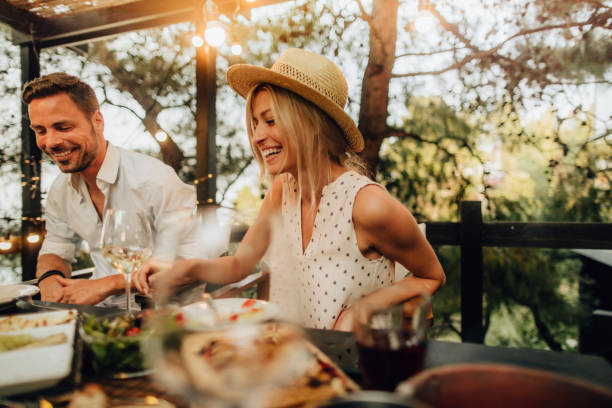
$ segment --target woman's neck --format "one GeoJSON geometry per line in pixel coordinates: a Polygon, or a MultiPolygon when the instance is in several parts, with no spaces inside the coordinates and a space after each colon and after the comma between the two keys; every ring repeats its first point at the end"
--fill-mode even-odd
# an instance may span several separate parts
{"type": "MultiPolygon", "coordinates": [[[[342,174],[349,170],[348,169],[336,163],[330,163],[329,170],[328,170],[327,166],[321,166],[317,175],[316,179],[320,181],[319,185],[315,186],[315,198],[318,203],[322,195],[323,188],[337,179],[342,174]]],[[[312,200],[312,192],[306,180],[300,180],[295,173],[293,176],[301,188],[301,195],[302,203],[310,203],[312,200]]]]}

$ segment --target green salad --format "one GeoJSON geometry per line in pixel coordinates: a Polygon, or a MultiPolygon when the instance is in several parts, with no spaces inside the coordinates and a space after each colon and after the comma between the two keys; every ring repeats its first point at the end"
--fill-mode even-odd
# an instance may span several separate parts
{"type": "Polygon", "coordinates": [[[135,317],[124,316],[102,317],[91,315],[84,315],[81,327],[81,334],[85,344],[86,353],[85,364],[89,363],[95,372],[112,371],[116,372],[127,371],[140,371],[144,369],[141,347],[141,343],[148,335],[148,330],[143,329],[142,325],[144,316],[141,314],[135,317]]]}

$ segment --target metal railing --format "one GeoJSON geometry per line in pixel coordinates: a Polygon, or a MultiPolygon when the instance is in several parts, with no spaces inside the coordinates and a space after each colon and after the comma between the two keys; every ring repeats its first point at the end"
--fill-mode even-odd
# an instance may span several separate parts
{"type": "Polygon", "coordinates": [[[426,235],[429,242],[434,246],[450,245],[459,246],[461,255],[461,333],[462,341],[482,343],[484,336],[483,311],[483,247],[553,248],[578,249],[612,249],[612,223],[537,222],[495,222],[485,223],[482,219],[482,203],[478,201],[463,201],[460,207],[460,223],[444,222],[426,222],[426,235]]]}

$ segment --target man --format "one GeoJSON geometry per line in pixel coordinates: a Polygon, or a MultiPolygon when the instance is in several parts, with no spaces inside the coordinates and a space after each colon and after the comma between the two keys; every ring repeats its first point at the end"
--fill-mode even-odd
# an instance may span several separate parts
{"type": "Polygon", "coordinates": [[[42,300],[87,305],[124,305],[126,299],[120,295],[125,289],[125,279],[103,259],[99,250],[99,244],[104,210],[111,208],[122,208],[142,211],[151,223],[156,245],[176,243],[176,257],[183,258],[201,256],[196,240],[195,222],[184,222],[195,210],[195,189],[181,182],[173,169],[154,158],[116,147],[104,139],[104,121],[93,89],[78,78],[64,73],[54,73],[33,80],[24,86],[22,100],[28,105],[30,122],[40,149],[53,159],[62,172],[53,183],[48,193],[45,214],[47,233],[38,257],[37,274],[42,300]],[[70,280],[71,263],[75,261],[75,254],[83,240],[88,243],[95,268],[92,279],[70,280]]]}

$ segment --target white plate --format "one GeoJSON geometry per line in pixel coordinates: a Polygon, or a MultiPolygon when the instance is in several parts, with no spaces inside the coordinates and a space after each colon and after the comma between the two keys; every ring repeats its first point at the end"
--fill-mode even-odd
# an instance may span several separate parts
{"type": "Polygon", "coordinates": [[[17,284],[7,285],[0,286],[0,310],[4,309],[5,307],[12,306],[17,300],[35,295],[39,292],[39,288],[33,285],[17,284]]]}
{"type": "Polygon", "coordinates": [[[279,317],[279,310],[277,305],[265,301],[250,299],[240,298],[212,299],[213,305],[221,317],[220,321],[216,321],[214,313],[206,302],[199,302],[188,305],[181,308],[185,322],[186,327],[194,329],[207,328],[220,324],[226,324],[236,322],[256,322],[263,321],[279,317]]]}
{"type": "MultiPolygon", "coordinates": [[[[76,325],[76,310],[63,310],[62,311],[19,315],[15,316],[36,322],[45,319],[49,321],[60,321],[72,317],[67,323],[55,325],[48,325],[29,329],[5,331],[0,334],[9,335],[28,333],[37,338],[42,338],[59,333],[66,333],[67,341],[63,343],[53,345],[0,352],[0,396],[18,394],[54,386],[61,380],[69,375],[71,371],[73,356],[73,347],[76,325]]],[[[6,318],[1,316],[0,320],[6,318]]]]}

